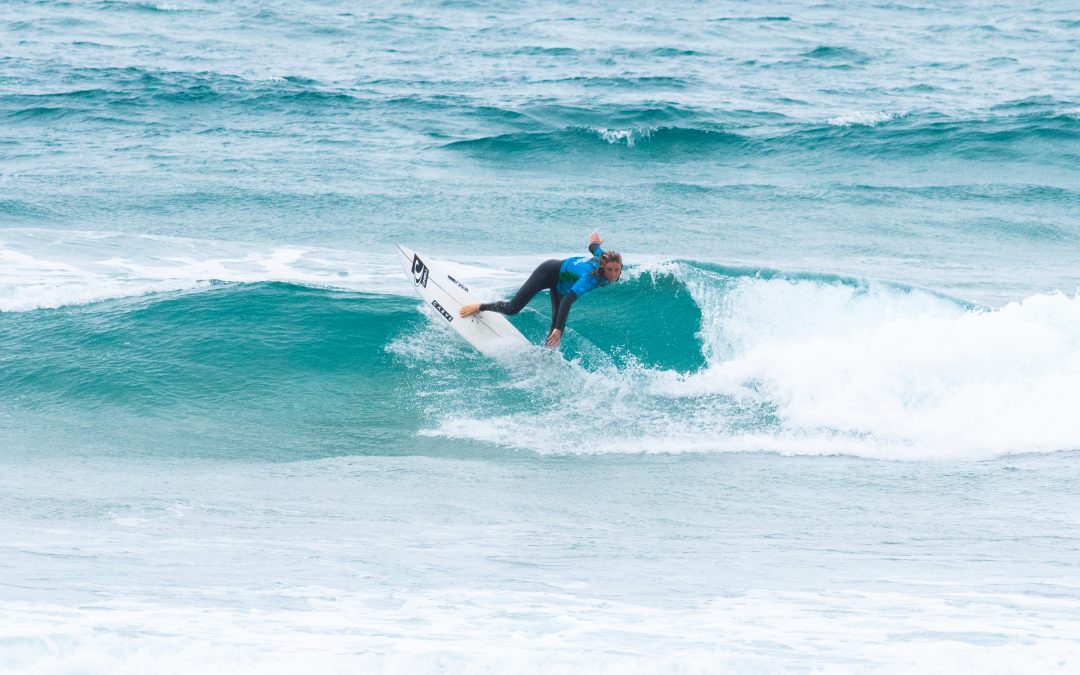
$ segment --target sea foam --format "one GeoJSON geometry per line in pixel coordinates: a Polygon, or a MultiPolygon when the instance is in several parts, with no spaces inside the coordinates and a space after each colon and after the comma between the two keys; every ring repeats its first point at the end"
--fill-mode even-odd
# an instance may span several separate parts
{"type": "Polygon", "coordinates": [[[194,669],[208,673],[289,673],[312,668],[321,672],[389,672],[638,673],[787,672],[813,661],[819,672],[950,673],[969,670],[983,673],[1054,672],[1080,657],[1080,647],[1064,637],[1080,630],[1069,600],[1030,595],[947,592],[935,597],[892,592],[784,592],[751,590],[689,607],[657,608],[576,594],[449,589],[428,594],[373,595],[310,587],[281,590],[280,597],[293,601],[293,608],[250,610],[112,601],[81,607],[9,602],[0,606],[6,646],[0,669],[29,673],[186,673],[194,669]]]}
{"type": "Polygon", "coordinates": [[[691,374],[639,367],[585,368],[576,360],[558,368],[520,366],[517,376],[529,390],[593,392],[569,401],[554,395],[537,409],[485,420],[466,413],[448,415],[428,433],[490,441],[541,452],[647,452],[770,451],[794,454],[841,454],[890,459],[986,458],[1011,453],[1068,450],[1080,447],[1080,424],[1070,410],[1080,391],[1080,297],[1061,294],[1036,295],[997,309],[980,309],[924,291],[875,283],[855,284],[832,280],[731,277],[677,262],[678,271],[701,309],[701,347],[706,355],[707,367],[691,374]],[[583,445],[576,438],[581,427],[595,430],[598,440],[583,445]]]}

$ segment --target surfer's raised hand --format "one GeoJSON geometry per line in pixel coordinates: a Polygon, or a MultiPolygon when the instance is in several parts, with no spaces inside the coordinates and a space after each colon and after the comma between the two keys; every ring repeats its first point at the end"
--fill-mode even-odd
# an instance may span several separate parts
{"type": "Polygon", "coordinates": [[[556,348],[559,346],[561,339],[561,335],[562,331],[558,329],[553,329],[547,338],[545,344],[547,347],[556,348]]]}
{"type": "Polygon", "coordinates": [[[590,244],[594,243],[598,244],[602,244],[602,240],[599,235],[597,231],[593,231],[590,236],[589,239],[590,244]]]}

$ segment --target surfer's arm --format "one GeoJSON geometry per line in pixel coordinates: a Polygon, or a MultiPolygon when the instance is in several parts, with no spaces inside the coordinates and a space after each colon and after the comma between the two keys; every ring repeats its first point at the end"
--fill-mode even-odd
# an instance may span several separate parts
{"type": "Polygon", "coordinates": [[[597,231],[594,231],[590,236],[590,242],[588,248],[589,252],[595,257],[599,257],[604,252],[601,248],[602,241],[597,231]]]}
{"type": "Polygon", "coordinates": [[[564,329],[567,318],[572,305],[578,297],[574,290],[570,290],[560,301],[557,315],[555,321],[554,329],[561,333],[564,329]]]}
{"type": "Polygon", "coordinates": [[[585,294],[598,287],[600,283],[600,279],[593,274],[587,274],[579,279],[562,298],[559,305],[558,311],[555,317],[555,328],[561,331],[563,330],[571,307],[574,302],[585,294]]]}

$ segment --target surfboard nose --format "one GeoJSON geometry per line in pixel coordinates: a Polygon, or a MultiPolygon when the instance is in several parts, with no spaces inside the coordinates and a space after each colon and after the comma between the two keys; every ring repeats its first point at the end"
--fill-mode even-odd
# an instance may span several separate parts
{"type": "Polygon", "coordinates": [[[493,312],[479,313],[480,301],[460,279],[451,276],[440,261],[398,244],[399,261],[405,274],[437,323],[445,322],[479,352],[489,355],[504,351],[509,347],[518,347],[531,344],[503,315],[493,312]]]}

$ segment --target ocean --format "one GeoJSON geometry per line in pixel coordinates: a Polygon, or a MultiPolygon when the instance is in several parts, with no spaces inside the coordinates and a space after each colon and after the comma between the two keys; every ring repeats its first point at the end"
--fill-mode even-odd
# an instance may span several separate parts
{"type": "Polygon", "coordinates": [[[1080,26],[1074,2],[613,2],[609,0],[347,2],[343,0],[6,0],[0,4],[0,673],[1076,673],[1080,665],[1080,26]],[[395,243],[450,262],[483,298],[506,299],[542,260],[582,255],[594,229],[626,260],[623,279],[576,302],[559,352],[541,347],[551,311],[544,295],[511,320],[537,346],[495,360],[476,353],[418,300],[397,262],[395,243]]]}

